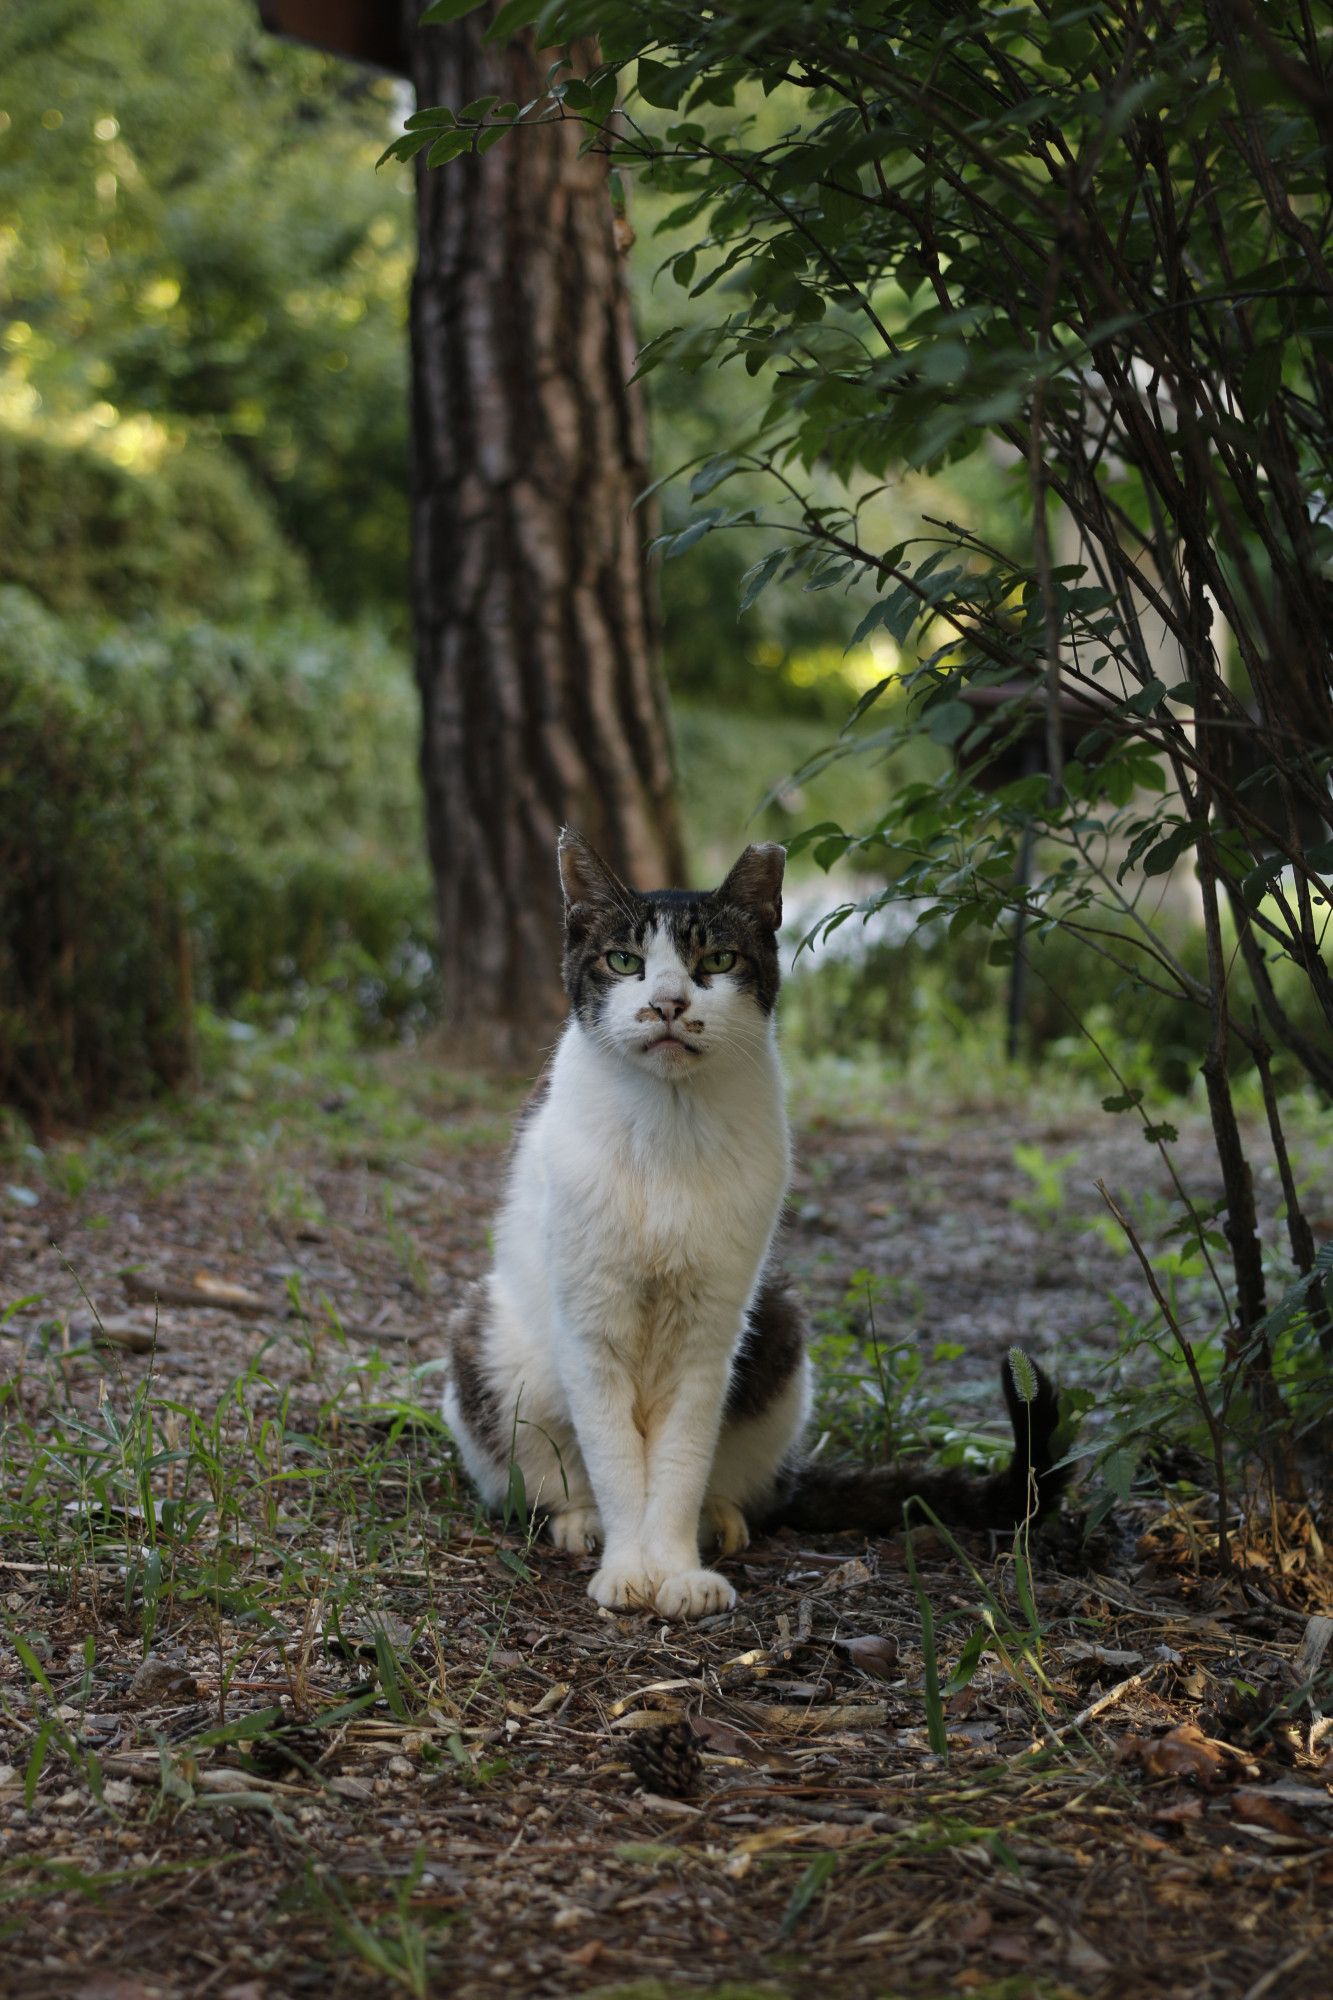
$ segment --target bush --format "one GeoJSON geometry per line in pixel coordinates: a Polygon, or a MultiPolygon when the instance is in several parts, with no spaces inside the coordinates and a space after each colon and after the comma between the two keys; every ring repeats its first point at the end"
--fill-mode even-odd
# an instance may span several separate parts
{"type": "Polygon", "coordinates": [[[216,619],[237,619],[296,605],[308,594],[302,566],[280,534],[267,504],[226,450],[188,446],[166,454],[153,471],[130,471],[95,449],[71,446],[0,426],[0,583],[26,587],[52,610],[65,615],[127,617],[146,611],[181,611],[216,619]]]}
{"type": "Polygon", "coordinates": [[[361,1035],[402,1034],[422,1025],[432,1006],[431,904],[415,772],[416,707],[405,660],[371,628],[347,631],[308,617],[234,631],[203,623],[90,628],[56,618],[25,591],[0,589],[0,787],[0,1094],[40,1122],[86,1114],[181,1076],[187,1061],[182,984],[225,1011],[301,1011],[321,989],[338,994],[361,1035]]]}
{"type": "Polygon", "coordinates": [[[177,872],[170,841],[170,799],[141,750],[65,678],[38,679],[0,645],[0,1098],[14,1103],[40,1128],[180,1080],[188,1068],[187,965],[177,872]]]}
{"type": "MultiPolygon", "coordinates": [[[[793,1046],[808,1054],[876,1047],[902,1063],[963,1029],[981,1033],[998,1054],[1005,1044],[1010,970],[989,963],[984,935],[974,927],[950,937],[946,925],[934,923],[894,941],[876,937],[860,949],[856,918],[835,936],[844,951],[822,953],[793,977],[784,1006],[785,1031],[793,1046]]],[[[1179,993],[1149,988],[1069,931],[1055,929],[1042,938],[1029,929],[1024,946],[1028,967],[1020,1035],[1021,1054],[1034,1061],[1057,1063],[1062,1074],[1086,1077],[1114,1092],[1116,1084],[1098,1049],[1108,1052],[1130,1086],[1186,1095],[1194,1085],[1208,1051],[1211,1027],[1205,1010],[1179,993]]],[[[1201,985],[1206,979],[1206,947],[1202,927],[1181,918],[1169,928],[1158,922],[1175,961],[1201,985]]],[[[1316,1010],[1295,969],[1278,964],[1273,973],[1283,1003],[1308,1036],[1320,1034],[1316,1010]]],[[[1243,966],[1233,972],[1233,1004],[1242,1022],[1249,1022],[1256,1004],[1243,966]]],[[[1272,1064],[1280,1088],[1300,1087],[1299,1067],[1279,1050],[1272,1064]]],[[[1252,1056],[1233,1038],[1229,1070],[1239,1078],[1253,1070],[1252,1056]]],[[[1118,950],[1108,925],[1107,948],[1118,950]]]]}
{"type": "Polygon", "coordinates": [[[435,983],[430,883],[424,860],[407,869],[306,847],[269,850],[216,843],[196,844],[189,858],[187,904],[199,967],[200,996],[224,1013],[300,1012],[320,993],[334,991],[350,1003],[351,1015],[362,1037],[397,1036],[422,1028],[433,1010],[435,983]]]}

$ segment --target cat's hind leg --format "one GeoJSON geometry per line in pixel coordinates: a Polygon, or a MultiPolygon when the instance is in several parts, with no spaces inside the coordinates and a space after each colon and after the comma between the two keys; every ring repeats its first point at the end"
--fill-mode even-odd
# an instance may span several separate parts
{"type": "Polygon", "coordinates": [[[701,1515],[700,1542],[705,1551],[724,1558],[746,1549],[750,1540],[749,1528],[744,1514],[735,1502],[711,1491],[705,1498],[701,1515]]]}
{"type": "Polygon", "coordinates": [[[508,1438],[500,1399],[485,1365],[490,1304],[485,1281],[470,1286],[463,1302],[450,1316],[446,1326],[448,1368],[442,1396],[442,1413],[469,1476],[483,1503],[490,1509],[502,1505],[508,1485],[508,1438]]]}
{"type": "Polygon", "coordinates": [[[572,1500],[548,1512],[546,1530],[549,1540],[557,1547],[570,1553],[586,1553],[598,1547],[604,1538],[601,1516],[590,1493],[586,1501],[580,1503],[572,1500]]]}
{"type": "Polygon", "coordinates": [[[551,1540],[558,1546],[583,1552],[600,1538],[600,1520],[577,1441],[542,1354],[525,1337],[525,1323],[492,1277],[472,1286],[447,1323],[448,1369],[443,1395],[443,1413],[473,1485],[490,1511],[506,1508],[514,1496],[518,1469],[526,1509],[545,1519],[551,1540]]]}
{"type": "Polygon", "coordinates": [[[812,1395],[812,1373],[805,1347],[804,1318],[798,1301],[782,1280],[769,1277],[761,1287],[747,1317],[746,1329],[732,1369],[723,1421],[701,1515],[701,1535],[706,1544],[711,1532],[721,1554],[730,1555],[749,1545],[748,1515],[760,1514],[770,1502],[784,1467],[794,1454],[809,1417],[812,1395]]]}

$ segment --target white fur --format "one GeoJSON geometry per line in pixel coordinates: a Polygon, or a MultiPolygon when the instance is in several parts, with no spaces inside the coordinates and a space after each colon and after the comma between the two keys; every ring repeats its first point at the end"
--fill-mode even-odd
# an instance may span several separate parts
{"type": "MultiPolygon", "coordinates": [[[[671,1617],[699,1617],[735,1601],[731,1584],[700,1562],[700,1522],[728,1554],[746,1544],[745,1508],[766,1498],[809,1413],[809,1380],[805,1364],[761,1417],[722,1426],[729,1377],[744,1320],[767,1258],[789,1175],[789,1139],[773,1025],[738,980],[722,974],[696,985],[668,938],[652,932],[642,948],[645,975],[618,982],[594,1031],[571,1018],[556,1049],[548,1093],[520,1135],[496,1229],[494,1267],[487,1278],[483,1370],[505,1414],[530,1503],[549,1510],[556,1545],[581,1550],[602,1539],[605,1553],[588,1591],[603,1606],[648,1605],[671,1617]],[[687,1047],[653,1047],[676,1000],[686,1003],[672,1023],[687,1047]]],[[[466,1425],[452,1383],[445,1390],[444,1413],[483,1500],[498,1506],[508,1486],[508,1467],[466,1425]]]]}

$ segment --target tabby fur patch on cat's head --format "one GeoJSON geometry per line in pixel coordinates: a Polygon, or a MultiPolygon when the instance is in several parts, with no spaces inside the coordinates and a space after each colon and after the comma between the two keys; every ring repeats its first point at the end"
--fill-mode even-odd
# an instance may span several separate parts
{"type": "Polygon", "coordinates": [[[655,1074],[682,1081],[709,1060],[731,1053],[743,1058],[767,1032],[780,981],[776,934],[780,925],[784,848],[770,842],[748,846],[720,886],[712,891],[662,890],[639,892],[624,884],[580,835],[566,828],[559,841],[559,867],[565,899],[564,983],[576,1017],[601,1045],[655,1074]]]}

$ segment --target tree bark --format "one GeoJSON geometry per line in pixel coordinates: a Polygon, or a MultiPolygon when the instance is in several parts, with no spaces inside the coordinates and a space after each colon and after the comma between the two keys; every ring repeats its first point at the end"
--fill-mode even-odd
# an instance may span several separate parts
{"type": "MultiPolygon", "coordinates": [[[[578,827],[628,881],[646,888],[681,881],[682,855],[658,651],[658,616],[645,558],[645,518],[632,507],[647,481],[645,411],[631,377],[635,338],[605,159],[578,151],[582,129],[573,121],[528,129],[432,171],[418,155],[418,263],[411,303],[414,450],[412,584],[429,846],[436,887],[445,1024],[452,1048],[475,1058],[526,1065],[548,1041],[564,1007],[559,982],[561,909],[554,849],[561,825],[578,827]]],[[[421,0],[406,0],[417,105],[458,107],[489,93],[522,106],[540,94],[552,58],[523,37],[498,46],[483,42],[486,12],[447,26],[420,26],[421,0]]]]}

